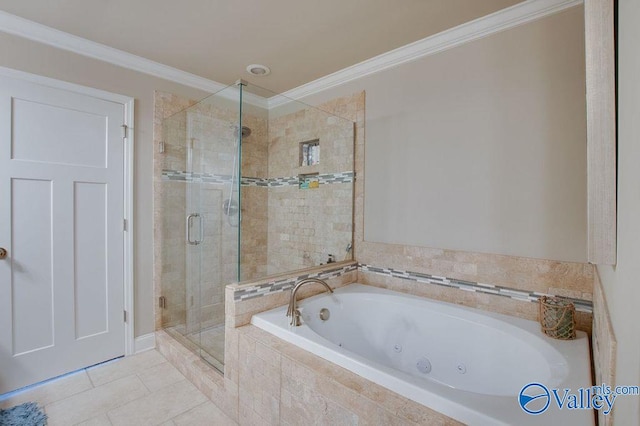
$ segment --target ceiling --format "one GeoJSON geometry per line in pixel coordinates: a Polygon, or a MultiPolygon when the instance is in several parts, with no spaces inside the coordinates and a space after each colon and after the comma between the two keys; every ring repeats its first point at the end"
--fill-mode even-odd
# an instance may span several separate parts
{"type": "Polygon", "coordinates": [[[380,54],[515,4],[523,0],[231,0],[0,0],[0,10],[100,43],[225,84],[230,84],[241,78],[276,92],[283,92],[380,54]],[[271,68],[272,73],[264,77],[253,77],[245,71],[246,66],[254,63],[263,64],[271,68]]]}

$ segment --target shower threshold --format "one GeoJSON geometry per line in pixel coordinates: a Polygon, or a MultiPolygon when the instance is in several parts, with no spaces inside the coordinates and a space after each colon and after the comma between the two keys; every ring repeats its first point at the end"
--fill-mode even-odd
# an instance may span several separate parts
{"type": "Polygon", "coordinates": [[[192,352],[198,355],[218,371],[224,374],[224,350],[225,342],[224,337],[225,326],[222,324],[191,333],[186,334],[186,330],[184,325],[178,325],[164,329],[168,334],[192,352]]]}

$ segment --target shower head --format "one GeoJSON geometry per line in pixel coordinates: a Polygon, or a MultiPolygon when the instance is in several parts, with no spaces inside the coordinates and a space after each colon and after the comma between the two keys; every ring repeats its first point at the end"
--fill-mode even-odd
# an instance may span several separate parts
{"type": "MultiPolygon", "coordinates": [[[[250,136],[252,132],[251,128],[250,128],[246,126],[242,126],[242,137],[244,138],[250,136]]],[[[235,137],[239,136],[238,135],[238,127],[236,127],[235,130],[235,137]]]]}

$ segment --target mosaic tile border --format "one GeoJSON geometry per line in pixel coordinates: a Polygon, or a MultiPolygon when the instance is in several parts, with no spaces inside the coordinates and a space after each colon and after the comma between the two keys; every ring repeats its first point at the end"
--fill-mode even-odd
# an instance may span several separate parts
{"type": "MultiPolygon", "coordinates": [[[[215,174],[190,172],[164,169],[162,172],[162,181],[177,181],[222,184],[226,184],[231,182],[231,176],[215,174]]],[[[268,187],[298,186],[300,183],[300,179],[297,175],[292,177],[263,178],[251,177],[242,177],[241,185],[245,186],[268,187]]],[[[355,180],[355,173],[351,171],[316,175],[320,184],[351,183],[355,180]]]]}
{"type": "MultiPolygon", "coordinates": [[[[497,285],[462,280],[437,276],[428,274],[373,266],[364,264],[358,264],[358,268],[363,271],[422,283],[431,284],[468,291],[495,295],[510,298],[516,300],[535,303],[543,296],[551,296],[553,295],[542,293],[525,291],[497,285]]],[[[566,297],[561,298],[574,303],[576,311],[589,313],[593,313],[593,305],[591,301],[566,297]]]]}
{"type": "MultiPolygon", "coordinates": [[[[243,301],[289,290],[294,287],[295,283],[302,279],[311,278],[330,279],[358,269],[363,271],[427,284],[431,284],[468,291],[489,294],[526,302],[537,303],[542,296],[553,296],[543,293],[525,291],[497,285],[468,281],[397,269],[380,267],[364,264],[356,264],[322,271],[310,274],[304,274],[294,277],[285,278],[238,289],[234,291],[234,301],[243,301]]],[[[561,298],[574,303],[577,312],[593,313],[593,305],[591,301],[566,297],[561,298]]]]}
{"type": "Polygon", "coordinates": [[[357,264],[348,265],[312,273],[303,274],[298,276],[285,278],[247,287],[243,287],[234,291],[234,301],[243,301],[276,293],[287,291],[293,288],[298,281],[303,279],[310,278],[328,279],[340,276],[349,272],[357,270],[357,264]]]}

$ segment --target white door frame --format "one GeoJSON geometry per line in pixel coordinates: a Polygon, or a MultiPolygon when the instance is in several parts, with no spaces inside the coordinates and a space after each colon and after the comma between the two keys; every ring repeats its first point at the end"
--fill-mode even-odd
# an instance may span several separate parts
{"type": "Polygon", "coordinates": [[[133,188],[134,166],[134,98],[75,84],[0,66],[0,76],[18,79],[48,87],[65,90],[117,103],[124,105],[125,111],[124,123],[126,127],[123,136],[125,140],[124,167],[124,180],[125,184],[124,193],[124,207],[123,218],[126,222],[126,227],[124,235],[124,275],[123,279],[124,287],[124,308],[127,317],[125,323],[125,355],[132,355],[135,351],[134,321],[133,252],[134,219],[133,214],[133,188]]]}

